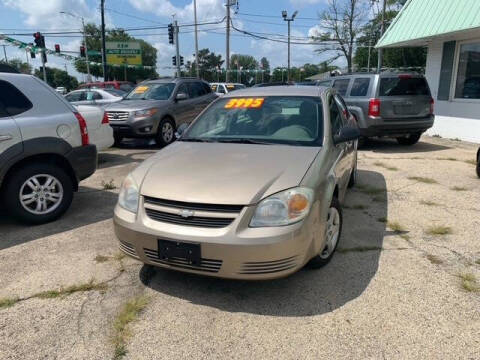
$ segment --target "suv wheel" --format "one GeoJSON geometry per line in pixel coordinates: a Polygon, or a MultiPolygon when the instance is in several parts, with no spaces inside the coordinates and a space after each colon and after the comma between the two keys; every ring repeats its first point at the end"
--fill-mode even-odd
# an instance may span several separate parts
{"type": "Polygon", "coordinates": [[[21,168],[11,175],[7,182],[5,190],[5,197],[7,206],[15,217],[21,221],[29,223],[38,224],[46,223],[55,220],[65,213],[72,201],[73,197],[73,186],[72,181],[67,173],[61,168],[54,165],[42,163],[36,164],[29,164],[21,168]]]}
{"type": "Polygon", "coordinates": [[[416,144],[419,140],[421,136],[421,133],[415,133],[402,137],[398,137],[396,138],[398,143],[402,145],[412,145],[416,144]]]}
{"type": "Polygon", "coordinates": [[[169,118],[165,118],[160,122],[155,140],[158,146],[165,146],[170,144],[171,143],[175,140],[175,125],[173,121],[169,118]]]}
{"type": "Polygon", "coordinates": [[[313,268],[319,268],[324,266],[330,261],[333,256],[338,244],[341,234],[343,220],[342,211],[338,199],[334,197],[329,208],[328,212],[326,228],[325,239],[325,246],[318,255],[311,259],[308,265],[313,268]]]}
{"type": "Polygon", "coordinates": [[[477,175],[480,179],[480,149],[477,156],[477,160],[476,171],[477,175]]]}

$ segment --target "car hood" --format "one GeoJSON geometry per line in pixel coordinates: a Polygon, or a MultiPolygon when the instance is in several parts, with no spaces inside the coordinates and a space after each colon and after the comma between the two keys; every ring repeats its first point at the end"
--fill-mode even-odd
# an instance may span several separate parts
{"type": "Polygon", "coordinates": [[[156,107],[160,107],[168,105],[168,100],[122,100],[109,105],[106,108],[107,111],[131,111],[142,110],[151,108],[156,107]]]}
{"type": "Polygon", "coordinates": [[[283,145],[262,145],[222,143],[194,143],[178,141],[168,146],[148,160],[151,165],[146,172],[140,191],[142,195],[158,198],[185,202],[242,205],[254,204],[263,198],[274,193],[293,187],[298,186],[318,152],[319,147],[302,147],[283,145]]]}

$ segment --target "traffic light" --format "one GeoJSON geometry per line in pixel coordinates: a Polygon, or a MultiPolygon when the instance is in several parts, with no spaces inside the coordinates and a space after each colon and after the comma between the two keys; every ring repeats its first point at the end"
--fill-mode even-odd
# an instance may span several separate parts
{"type": "Polygon", "coordinates": [[[55,51],[56,53],[60,53],[60,45],[59,44],[55,44],[55,51]]]}
{"type": "Polygon", "coordinates": [[[44,36],[39,32],[37,32],[33,34],[35,45],[36,47],[45,48],[45,41],[44,36]]]}
{"type": "Polygon", "coordinates": [[[83,46],[80,46],[80,56],[82,57],[86,57],[85,46],[81,45],[83,46]]]}
{"type": "Polygon", "coordinates": [[[176,66],[177,62],[176,60],[176,56],[172,56],[172,62],[173,66],[176,66]]]}
{"type": "Polygon", "coordinates": [[[169,23],[171,24],[168,24],[168,30],[169,44],[174,44],[174,37],[173,24],[169,23]]]}
{"type": "Polygon", "coordinates": [[[183,66],[184,64],[184,60],[183,56],[180,56],[180,65],[183,66]]]}

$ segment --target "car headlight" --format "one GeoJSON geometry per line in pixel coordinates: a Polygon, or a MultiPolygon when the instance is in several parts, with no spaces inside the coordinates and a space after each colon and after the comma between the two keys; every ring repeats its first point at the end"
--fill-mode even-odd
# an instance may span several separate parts
{"type": "Polygon", "coordinates": [[[158,110],[155,108],[150,108],[152,109],[139,110],[134,112],[134,117],[137,118],[143,118],[153,116],[158,110]]]}
{"type": "Polygon", "coordinates": [[[139,197],[139,190],[137,184],[131,175],[128,175],[125,179],[120,190],[118,202],[119,206],[131,212],[136,213],[138,209],[139,197]]]}
{"type": "Polygon", "coordinates": [[[270,196],[261,201],[257,206],[253,217],[250,222],[250,227],[267,227],[288,225],[299,221],[306,217],[310,210],[313,199],[313,190],[308,188],[301,187],[297,187],[270,196]]]}

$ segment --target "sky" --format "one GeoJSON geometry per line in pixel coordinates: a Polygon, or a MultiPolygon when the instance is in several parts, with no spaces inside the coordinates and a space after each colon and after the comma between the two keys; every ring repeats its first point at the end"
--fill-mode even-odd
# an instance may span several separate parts
{"type": "MultiPolygon", "coordinates": [[[[33,42],[33,35],[16,35],[23,33],[32,33],[38,31],[69,31],[81,29],[81,20],[59,13],[63,11],[68,11],[85,18],[86,22],[100,23],[100,0],[0,0],[0,33],[25,42],[33,42]]],[[[238,8],[232,6],[232,21],[235,27],[251,32],[264,33],[268,37],[287,34],[287,23],[282,19],[281,11],[286,10],[290,16],[297,9],[298,14],[291,28],[292,39],[303,41],[317,29],[319,14],[325,9],[327,0],[239,0],[238,8]]],[[[128,28],[165,25],[171,22],[173,14],[180,25],[193,23],[193,0],[105,0],[107,28],[128,28]]],[[[258,60],[265,55],[270,62],[271,67],[287,66],[287,43],[260,40],[232,30],[230,40],[230,53],[250,54],[258,60]]],[[[146,40],[157,49],[157,72],[161,75],[173,75],[174,70],[171,65],[171,58],[175,53],[175,46],[168,44],[167,29],[154,29],[128,32],[134,36],[146,40]]],[[[199,49],[206,48],[225,57],[226,38],[225,33],[225,22],[219,24],[199,25],[199,49]]],[[[221,21],[224,17],[226,0],[197,0],[197,23],[221,21]]],[[[307,63],[319,63],[329,57],[326,53],[322,55],[315,52],[315,45],[303,45],[291,44],[291,66],[298,66],[307,63]]],[[[79,51],[82,35],[56,36],[50,35],[45,37],[47,48],[54,49],[54,44],[59,43],[62,50],[79,51]]],[[[179,35],[180,53],[186,60],[192,60],[195,51],[193,27],[181,27],[179,35]]],[[[61,58],[49,55],[47,66],[67,68],[69,73],[84,81],[84,75],[77,73],[71,63],[61,58]]],[[[10,45],[6,47],[7,58],[19,58],[26,61],[26,52],[10,45]]],[[[35,68],[40,66],[40,60],[38,55],[36,59],[28,59],[35,68]]],[[[3,58],[3,49],[0,48],[0,58],[3,58]]]]}

